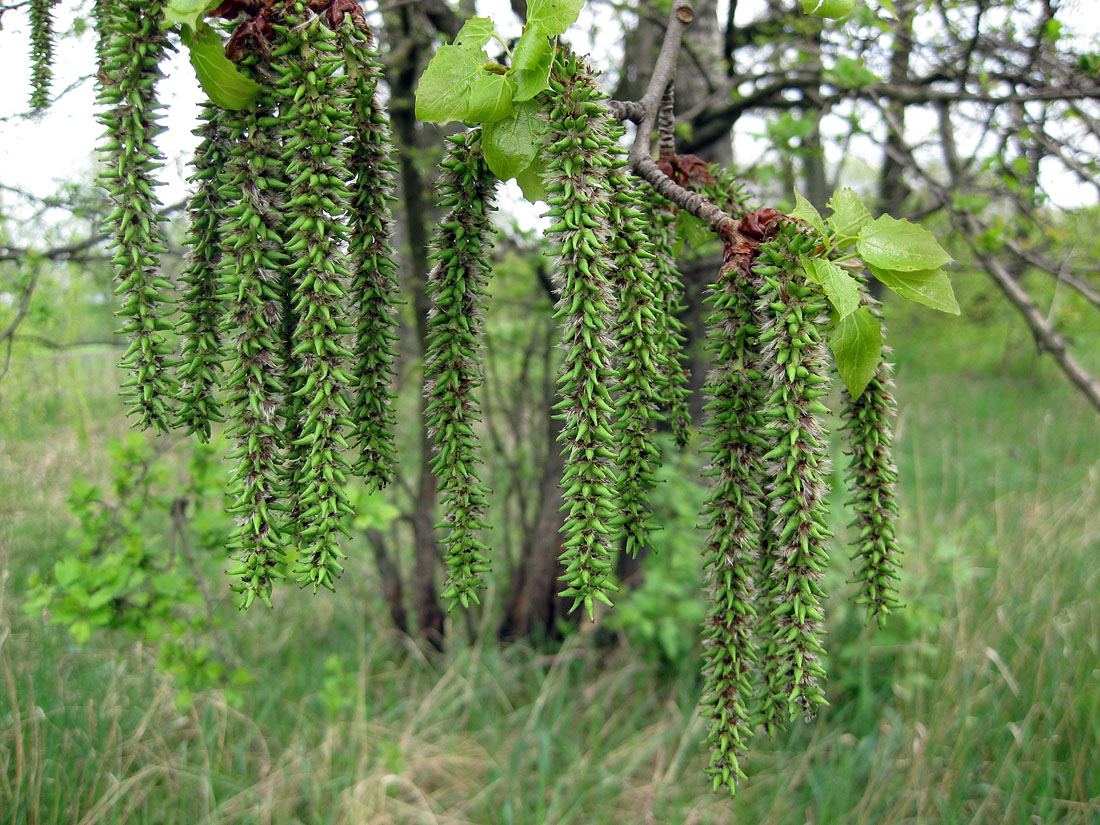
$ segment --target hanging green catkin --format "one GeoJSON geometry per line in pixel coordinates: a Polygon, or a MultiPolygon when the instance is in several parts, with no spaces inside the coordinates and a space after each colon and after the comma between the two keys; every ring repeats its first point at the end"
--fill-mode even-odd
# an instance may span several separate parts
{"type": "Polygon", "coordinates": [[[224,422],[216,396],[222,364],[221,339],[222,309],[218,296],[218,269],[222,256],[219,224],[225,206],[219,194],[219,175],[227,162],[231,151],[229,135],[221,124],[224,114],[208,101],[203,106],[200,114],[201,126],[194,132],[201,140],[194,153],[190,181],[196,187],[188,202],[190,225],[187,238],[189,253],[188,266],[180,279],[187,289],[180,301],[181,315],[178,330],[181,340],[181,356],[178,372],[180,383],[177,425],[196,435],[201,442],[209,441],[212,422],[224,422]]]}
{"type": "Polygon", "coordinates": [[[357,319],[353,372],[355,390],[352,417],[359,456],[353,470],[366,480],[369,490],[384,487],[391,479],[395,461],[393,395],[391,388],[394,370],[398,293],[395,256],[390,244],[395,165],[388,119],[377,94],[381,68],[376,53],[370,48],[370,36],[359,14],[346,14],[341,26],[344,60],[353,101],[354,137],[347,164],[354,177],[352,184],[351,234],[348,247],[352,303],[357,319]]]}
{"type": "Polygon", "coordinates": [[[677,269],[673,245],[676,219],[671,202],[660,196],[646,185],[643,190],[643,200],[646,206],[645,214],[655,256],[653,266],[657,300],[655,304],[656,316],[654,325],[659,351],[660,376],[663,396],[661,407],[673,433],[677,445],[684,449],[690,439],[691,427],[689,372],[684,366],[685,346],[684,325],[679,316],[684,312],[682,279],[677,269]]]}
{"type": "Polygon", "coordinates": [[[649,495],[656,482],[655,467],[660,461],[660,452],[654,440],[654,424],[663,417],[658,409],[663,398],[664,374],[658,317],[662,310],[658,305],[661,287],[656,280],[654,248],[643,230],[643,217],[638,197],[634,193],[639,182],[620,168],[611,175],[613,194],[609,204],[609,215],[614,234],[610,242],[613,253],[611,279],[619,299],[615,330],[618,392],[616,396],[615,427],[619,443],[618,464],[618,523],[624,532],[624,550],[632,556],[649,546],[652,514],[649,495]]]}
{"type": "Polygon", "coordinates": [[[823,688],[824,669],[821,661],[823,624],[821,579],[828,560],[825,543],[830,534],[825,525],[828,458],[827,432],[820,417],[828,411],[818,400],[829,391],[823,333],[828,324],[827,304],[818,287],[805,281],[798,259],[811,248],[813,241],[790,223],[782,223],[775,238],[762,244],[754,268],[762,373],[768,386],[761,431],[770,449],[763,459],[768,504],[762,565],[763,580],[762,665],[764,679],[761,717],[770,734],[800,712],[811,717],[818,706],[826,704],[823,688]]]}
{"type": "Polygon", "coordinates": [[[432,302],[424,370],[427,399],[427,425],[436,449],[431,465],[441,495],[448,575],[442,595],[452,604],[480,603],[476,591],[485,586],[481,575],[489,570],[488,549],[478,536],[488,526],[484,519],[487,491],[479,478],[481,460],[479,440],[474,428],[481,417],[476,393],[482,382],[478,354],[482,337],[482,317],[489,266],[488,256],[493,229],[490,219],[497,180],[481,155],[480,128],[445,139],[449,145],[438,186],[441,209],[449,210],[437,230],[430,255],[434,262],[426,284],[432,302]]]}
{"type": "Polygon", "coordinates": [[[715,366],[707,377],[705,391],[711,399],[706,405],[710,487],[702,513],[707,521],[708,535],[704,549],[709,601],[703,632],[704,682],[701,704],[703,715],[710,720],[706,738],[712,752],[707,770],[716,791],[724,785],[733,795],[737,780],[744,775],[738,763],[752,736],[753,718],[750,708],[755,660],[757,614],[754,604],[754,577],[757,570],[765,505],[761,485],[766,442],[759,434],[764,422],[760,407],[765,390],[762,375],[758,372],[759,350],[754,308],[756,296],[751,278],[735,257],[727,256],[716,283],[709,288],[708,348],[715,366]]]}
{"type": "Polygon", "coordinates": [[[131,375],[123,384],[123,396],[131,406],[128,412],[136,417],[136,426],[166,431],[174,417],[169,402],[175,395],[175,380],[170,371],[170,348],[163,333],[170,328],[171,284],[157,273],[159,255],[167,252],[160,224],[154,178],[162,159],[153,141],[159,132],[155,86],[162,75],[159,65],[167,50],[167,32],[161,27],[163,3],[120,0],[111,4],[101,23],[105,38],[101,71],[100,101],[106,108],[99,118],[106,129],[101,149],[104,163],[100,178],[115,207],[107,221],[112,236],[113,262],[118,280],[117,293],[122,296],[120,332],[129,339],[121,364],[131,375]]]}
{"type": "Polygon", "coordinates": [[[32,71],[32,90],[30,98],[31,111],[40,112],[49,106],[49,95],[53,72],[54,53],[52,8],[59,0],[30,0],[29,12],[32,71]]]}
{"type": "MultiPolygon", "coordinates": [[[[854,602],[866,606],[868,621],[875,619],[881,628],[892,610],[898,608],[897,573],[899,551],[895,531],[898,508],[895,498],[897,471],[892,458],[893,436],[889,422],[896,409],[893,395],[892,365],[888,360],[891,350],[884,346],[882,358],[872,379],[859,397],[853,399],[847,389],[842,392],[844,427],[848,433],[850,463],[846,473],[850,494],[849,505],[856,514],[853,525],[857,531],[856,551],[853,557],[858,566],[856,578],[860,588],[854,602]]],[[[877,310],[877,304],[865,296],[864,302],[877,310]]]]}
{"type": "Polygon", "coordinates": [[[555,96],[544,137],[547,166],[544,176],[550,218],[555,222],[547,232],[558,251],[555,278],[560,290],[555,319],[561,324],[564,358],[558,381],[561,400],[557,405],[565,422],[560,436],[565,462],[562,484],[565,516],[562,562],[565,567],[563,596],[573,596],[572,610],[582,603],[593,618],[595,600],[610,604],[608,593],[617,589],[611,579],[616,517],[615,440],[612,430],[614,411],[609,387],[614,377],[610,336],[616,310],[616,299],[609,278],[610,211],[612,194],[608,175],[617,165],[611,137],[615,129],[589,66],[574,55],[557,58],[550,80],[555,96]]]}
{"type": "Polygon", "coordinates": [[[288,267],[295,280],[293,356],[302,360],[292,389],[301,406],[299,436],[293,444],[303,449],[300,471],[292,474],[289,495],[296,522],[287,526],[297,545],[297,557],[293,572],[299,585],[334,589],[345,555],[338,547],[338,534],[346,531],[345,519],[354,513],[345,491],[350,464],[344,454],[348,446],[344,435],[352,430],[349,399],[352,378],[346,370],[353,354],[346,348],[354,331],[349,322],[347,287],[350,278],[345,248],[348,233],[345,223],[350,196],[345,182],[350,178],[344,155],[352,132],[352,101],[347,94],[339,36],[302,3],[295,2],[284,24],[275,27],[284,40],[273,52],[272,64],[278,75],[276,88],[287,188],[286,206],[288,267]]]}
{"type": "Polygon", "coordinates": [[[281,327],[283,312],[283,281],[286,264],[282,220],[283,161],[272,133],[277,122],[273,115],[274,99],[265,85],[252,108],[245,112],[222,112],[222,123],[233,146],[222,173],[219,199],[226,204],[221,240],[220,295],[232,343],[227,348],[234,356],[224,379],[227,431],[237,446],[230,457],[236,461],[229,480],[230,511],[237,525],[229,543],[237,561],[228,572],[240,579],[231,588],[241,595],[241,609],[249,607],[256,598],[269,605],[273,583],[284,578],[285,555],[278,517],[286,492],[281,475],[279,409],[284,393],[281,327]]]}

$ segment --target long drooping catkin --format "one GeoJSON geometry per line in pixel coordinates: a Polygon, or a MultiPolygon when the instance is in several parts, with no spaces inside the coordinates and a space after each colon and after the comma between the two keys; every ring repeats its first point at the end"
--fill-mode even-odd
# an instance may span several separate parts
{"type": "Polygon", "coordinates": [[[739,761],[752,735],[752,678],[756,655],[757,612],[754,589],[765,506],[761,485],[766,441],[760,436],[763,420],[761,405],[766,399],[763,377],[758,370],[759,348],[754,283],[738,258],[728,255],[707,300],[712,312],[708,319],[708,346],[714,366],[704,387],[710,399],[706,407],[710,487],[703,511],[708,530],[704,553],[710,603],[702,631],[705,661],[701,713],[709,719],[707,737],[711,752],[708,768],[715,790],[724,786],[733,794],[738,778],[743,776],[739,761]]]}
{"type": "Polygon", "coordinates": [[[475,428],[481,419],[477,391],[483,382],[478,356],[482,341],[483,311],[493,229],[490,219],[497,181],[482,156],[480,129],[447,138],[449,149],[438,185],[441,208],[448,210],[433,239],[431,255],[434,264],[429,275],[428,290],[432,300],[425,367],[428,424],[436,451],[431,465],[441,493],[448,576],[442,595],[452,604],[478,603],[477,590],[484,587],[483,574],[489,570],[488,549],[481,539],[488,491],[479,478],[482,461],[479,441],[475,428]]]}
{"type": "MultiPolygon", "coordinates": [[[[899,551],[896,535],[897,506],[895,495],[897,472],[892,456],[893,438],[890,420],[897,410],[893,395],[892,365],[889,361],[890,347],[884,347],[881,361],[863,393],[854,400],[846,388],[842,393],[844,426],[848,434],[850,462],[846,474],[850,494],[849,505],[856,515],[852,523],[857,532],[854,560],[858,563],[855,577],[860,586],[855,602],[866,607],[868,621],[873,619],[883,626],[889,613],[898,607],[897,574],[899,551]]],[[[878,310],[872,299],[864,297],[864,302],[878,310]]]]}
{"type": "Polygon", "coordinates": [[[560,290],[555,317],[562,326],[562,345],[565,355],[558,382],[561,399],[557,406],[565,422],[560,437],[566,462],[562,483],[566,514],[562,559],[565,569],[563,595],[574,597],[573,608],[583,603],[591,617],[596,600],[611,604],[607,593],[617,588],[611,580],[616,518],[612,384],[614,378],[611,335],[617,303],[609,277],[611,171],[616,165],[612,136],[615,129],[591,71],[584,61],[573,55],[556,60],[550,79],[556,97],[549,113],[544,148],[547,166],[544,177],[553,225],[547,234],[558,252],[554,276],[560,290]]]}
{"type": "Polygon", "coordinates": [[[347,228],[345,224],[350,198],[345,150],[352,132],[351,107],[340,52],[340,36],[299,1],[288,12],[285,26],[277,26],[284,40],[273,54],[272,65],[278,76],[275,87],[286,181],[287,267],[293,278],[295,323],[292,356],[301,361],[290,389],[301,404],[294,447],[302,450],[288,481],[294,523],[290,526],[298,548],[293,573],[300,586],[332,589],[342,570],[338,533],[347,530],[343,522],[353,511],[345,490],[350,465],[344,454],[351,429],[349,394],[352,378],[348,371],[352,355],[348,348],[353,333],[348,306],[347,228]]]}
{"type": "Polygon", "coordinates": [[[397,263],[390,241],[393,229],[389,203],[394,200],[394,148],[391,141],[388,118],[381,104],[378,86],[382,70],[361,14],[346,13],[339,28],[352,105],[353,137],[346,163],[351,174],[350,236],[348,243],[351,307],[355,315],[355,346],[352,366],[354,441],[359,454],[353,470],[373,489],[385,486],[392,478],[395,460],[393,396],[391,388],[394,372],[398,293],[396,278],[397,263]]]}
{"type": "Polygon", "coordinates": [[[818,287],[804,280],[798,259],[813,243],[792,224],[781,223],[775,238],[762,243],[753,271],[756,280],[761,372],[767,385],[762,432],[770,448],[764,459],[768,507],[761,565],[763,590],[762,657],[764,692],[761,714],[769,733],[800,712],[810,716],[825,701],[821,658],[823,625],[821,579],[828,560],[824,543],[830,534],[825,525],[828,454],[827,435],[821,416],[828,411],[818,399],[827,394],[826,350],[822,334],[829,324],[825,300],[818,287]]]}
{"type": "Polygon", "coordinates": [[[122,298],[120,332],[129,339],[121,364],[131,375],[122,387],[136,426],[167,431],[174,417],[171,407],[177,385],[171,371],[171,348],[164,333],[171,328],[171,284],[158,273],[159,256],[167,252],[159,218],[155,176],[163,161],[153,140],[161,130],[156,118],[159,106],[155,92],[157,81],[163,76],[159,65],[168,48],[167,33],[162,27],[163,3],[119,0],[104,5],[99,23],[102,34],[100,102],[107,108],[99,117],[106,130],[101,148],[103,163],[100,179],[115,207],[107,221],[112,237],[112,263],[117,273],[117,292],[122,298]]]}

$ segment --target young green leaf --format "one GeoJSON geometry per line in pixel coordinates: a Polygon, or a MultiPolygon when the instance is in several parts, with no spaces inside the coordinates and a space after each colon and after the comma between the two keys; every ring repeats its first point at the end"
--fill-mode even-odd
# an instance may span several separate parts
{"type": "Polygon", "coordinates": [[[530,0],[528,4],[527,21],[527,26],[538,25],[543,27],[549,36],[561,35],[576,21],[584,4],[584,0],[530,0]]]}
{"type": "Polygon", "coordinates": [[[883,215],[863,226],[859,233],[857,247],[860,254],[869,265],[892,271],[912,271],[937,269],[953,260],[929,231],[906,220],[899,220],[887,215],[883,215]]]}
{"type": "Polygon", "coordinates": [[[909,271],[888,270],[871,265],[870,270],[875,277],[892,290],[903,297],[949,314],[959,315],[961,311],[953,292],[953,288],[947,275],[940,269],[909,271]]]}
{"type": "Polygon", "coordinates": [[[871,220],[871,214],[859,196],[851,188],[844,188],[834,192],[827,205],[833,212],[827,219],[828,227],[840,238],[855,238],[866,224],[871,220]]]}
{"type": "Polygon", "coordinates": [[[493,34],[493,22],[487,18],[471,18],[464,25],[451,45],[441,46],[426,68],[419,81],[415,94],[415,116],[423,122],[438,123],[468,119],[471,102],[471,87],[475,79],[483,74],[483,65],[490,60],[483,48],[493,34]]]}
{"type": "Polygon", "coordinates": [[[531,100],[517,105],[513,114],[499,121],[486,124],[483,129],[482,145],[485,158],[491,170],[503,181],[516,177],[531,165],[537,155],[539,136],[545,129],[545,123],[538,117],[536,104],[531,100]]]}
{"type": "Polygon", "coordinates": [[[255,81],[241,73],[235,65],[226,57],[223,42],[215,30],[207,24],[200,24],[194,35],[184,35],[184,42],[189,48],[191,62],[201,85],[212,103],[224,110],[242,110],[251,105],[261,89],[255,81]]]}
{"type": "Polygon", "coordinates": [[[197,31],[204,16],[219,5],[222,0],[169,0],[164,9],[164,17],[166,23],[187,26],[197,31]]]}
{"type": "Polygon", "coordinates": [[[846,317],[860,306],[860,292],[858,283],[852,276],[835,263],[823,258],[803,258],[802,265],[807,277],[812,281],[820,285],[840,318],[846,317]]]}
{"type": "Polygon", "coordinates": [[[804,197],[799,192],[795,191],[796,208],[790,213],[791,217],[803,220],[815,229],[824,238],[828,238],[828,232],[825,223],[817,209],[804,197]]]}
{"type": "Polygon", "coordinates": [[[852,398],[858,398],[874,375],[881,358],[883,343],[881,325],[866,307],[861,307],[838,321],[830,337],[830,346],[834,354],[838,371],[852,398]]]}
{"type": "Polygon", "coordinates": [[[484,70],[472,80],[470,91],[470,103],[467,115],[468,120],[483,123],[492,123],[503,119],[514,113],[513,96],[515,89],[515,82],[509,77],[484,70]]]}
{"type": "Polygon", "coordinates": [[[515,102],[521,102],[531,99],[549,87],[548,80],[553,60],[554,51],[549,42],[547,33],[541,25],[533,24],[528,26],[519,40],[513,53],[512,74],[516,87],[514,98],[515,102]]]}

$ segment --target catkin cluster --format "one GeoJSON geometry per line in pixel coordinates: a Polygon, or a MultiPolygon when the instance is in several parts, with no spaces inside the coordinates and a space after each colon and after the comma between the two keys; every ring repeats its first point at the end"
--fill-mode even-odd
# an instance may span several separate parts
{"type": "Polygon", "coordinates": [[[396,299],[395,266],[390,245],[393,160],[387,119],[378,101],[379,64],[361,10],[354,4],[292,2],[258,12],[244,5],[230,50],[240,72],[259,85],[253,104],[237,112],[204,107],[193,168],[187,267],[182,277],[177,321],[181,354],[175,374],[165,333],[175,307],[172,285],[155,270],[163,248],[154,196],[156,85],[166,44],[159,4],[101,0],[96,5],[96,26],[101,35],[101,97],[107,105],[104,180],[117,206],[112,221],[125,331],[131,340],[124,362],[133,372],[126,388],[139,424],[163,430],[174,424],[207,440],[213,425],[224,420],[233,446],[228,496],[235,524],[229,543],[242,608],[257,599],[269,605],[273,584],[290,577],[303,586],[332,588],[343,568],[339,537],[352,510],[346,492],[353,446],[360,454],[354,468],[375,489],[390,480],[393,462],[391,382],[396,299]]]}

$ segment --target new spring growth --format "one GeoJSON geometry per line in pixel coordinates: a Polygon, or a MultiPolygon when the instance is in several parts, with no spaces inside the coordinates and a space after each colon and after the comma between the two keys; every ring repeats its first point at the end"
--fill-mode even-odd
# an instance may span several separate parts
{"type": "Polygon", "coordinates": [[[564,359],[558,379],[560,400],[556,407],[564,421],[560,437],[566,462],[562,482],[565,516],[562,562],[565,568],[563,596],[574,598],[571,610],[582,604],[593,619],[595,600],[611,605],[608,593],[617,589],[612,580],[612,553],[615,547],[617,495],[613,463],[617,457],[613,427],[614,409],[610,392],[614,377],[611,334],[617,305],[609,277],[610,211],[613,194],[609,176],[618,165],[611,148],[612,122],[588,64],[573,55],[557,57],[549,80],[554,94],[544,138],[546,199],[553,224],[547,234],[558,255],[553,277],[560,289],[555,317],[561,325],[564,359]]]}
{"type": "Polygon", "coordinates": [[[481,419],[477,392],[483,380],[478,355],[482,340],[483,312],[493,229],[490,219],[497,180],[487,166],[481,150],[481,129],[446,138],[449,146],[438,185],[441,209],[448,210],[433,239],[428,289],[432,304],[424,370],[428,402],[426,422],[436,450],[431,464],[442,498],[445,557],[448,575],[442,595],[453,606],[480,602],[477,590],[484,587],[483,574],[489,570],[488,548],[481,540],[488,491],[479,478],[482,462],[480,444],[475,428],[481,419]]]}

